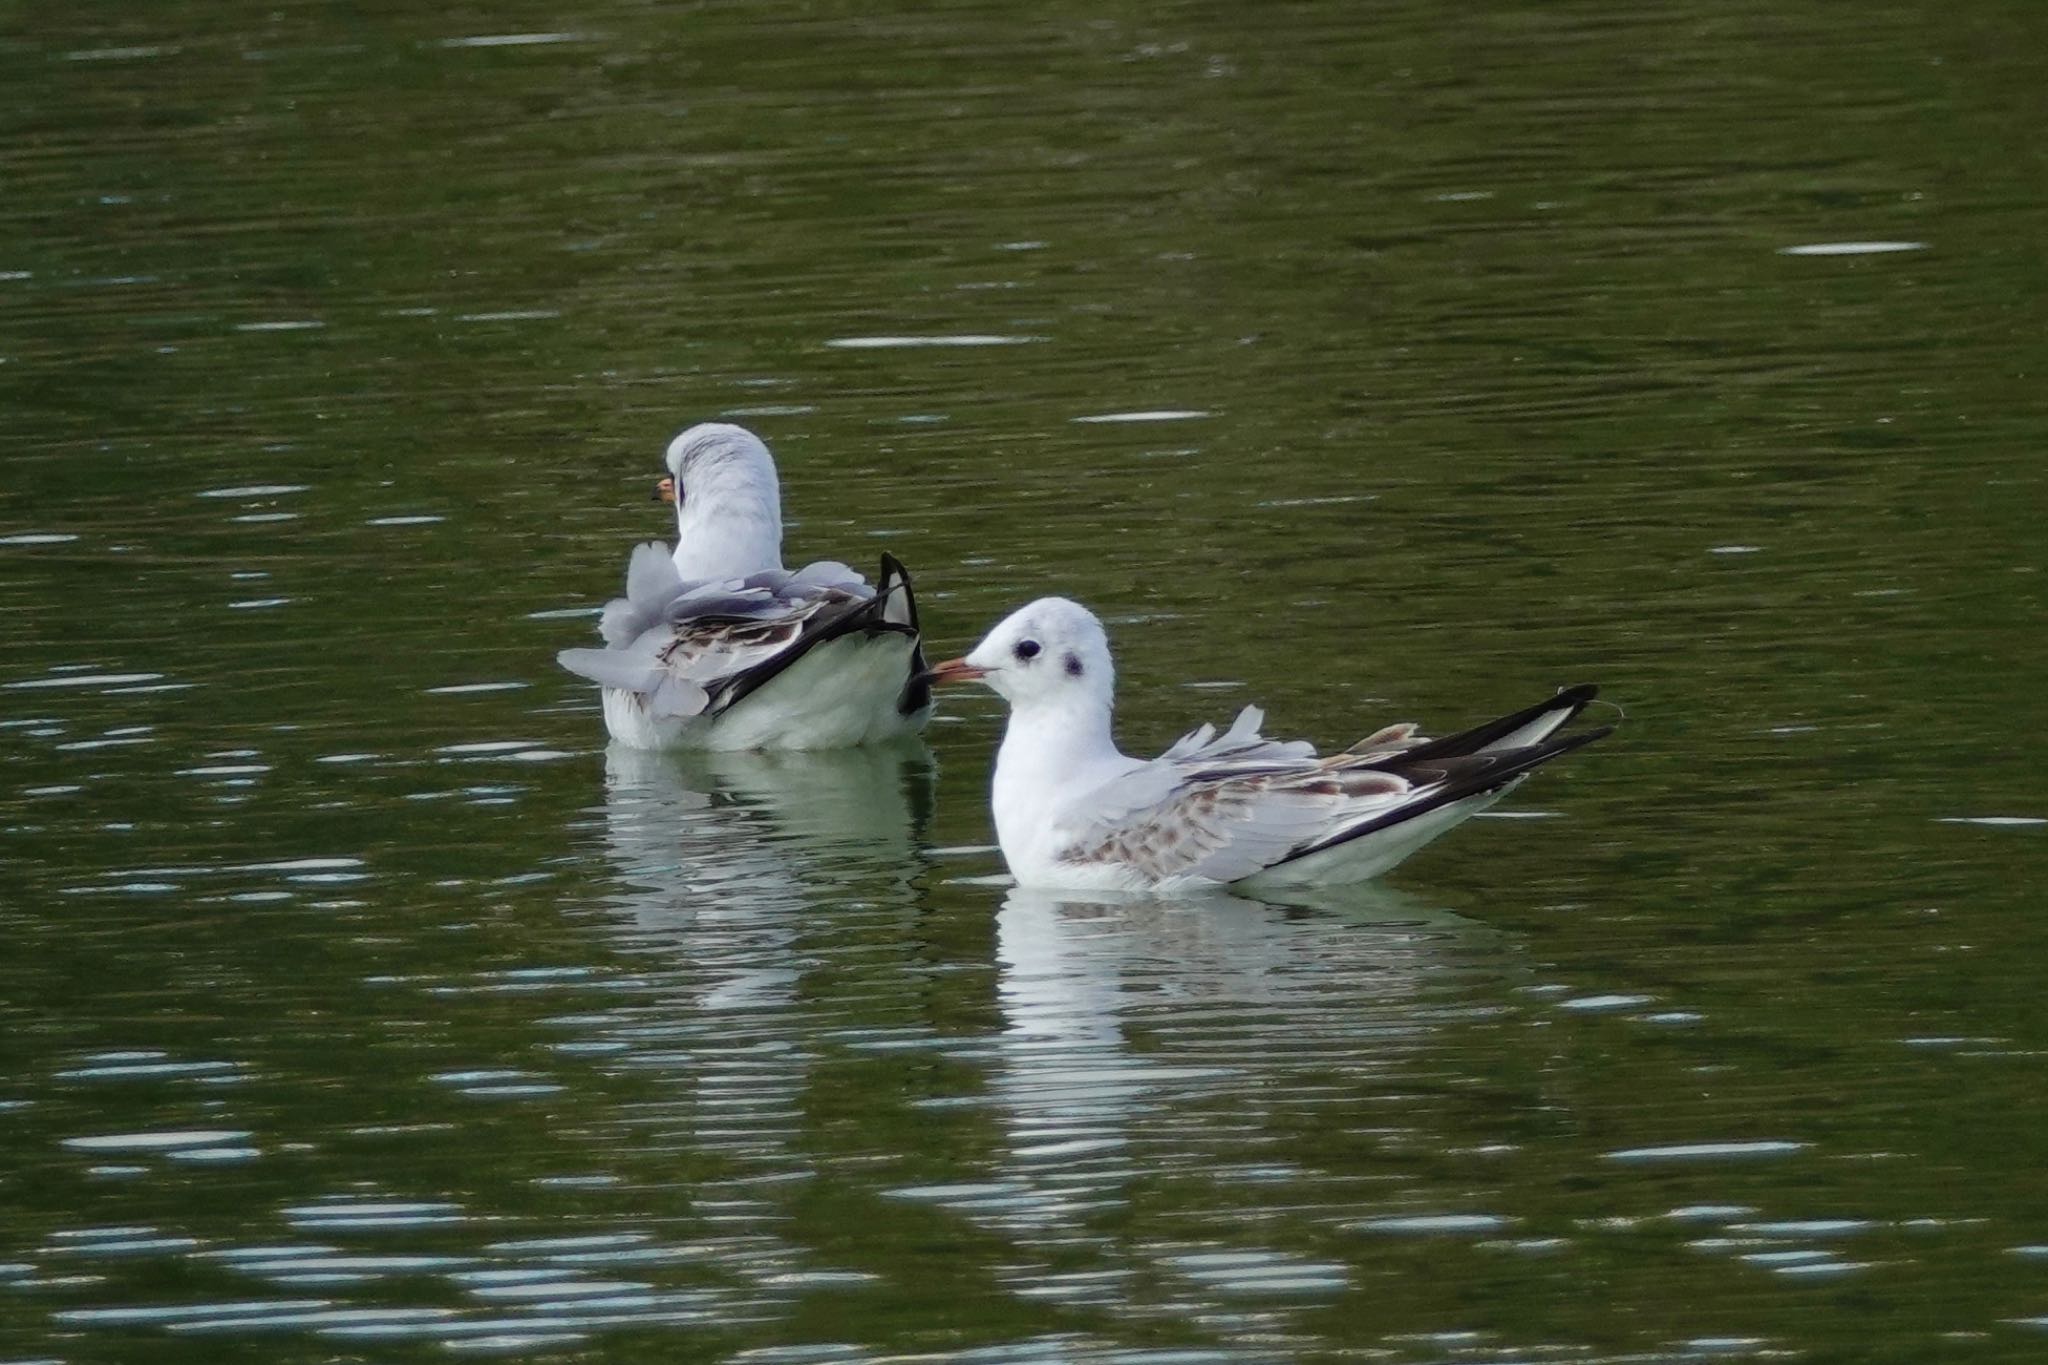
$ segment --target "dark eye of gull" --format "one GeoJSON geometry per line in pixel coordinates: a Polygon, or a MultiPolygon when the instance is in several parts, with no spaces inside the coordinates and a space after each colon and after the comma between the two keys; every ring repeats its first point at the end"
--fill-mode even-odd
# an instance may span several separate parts
{"type": "Polygon", "coordinates": [[[1021,661],[1028,661],[1037,655],[1040,651],[1041,647],[1037,641],[1027,639],[1018,643],[1014,649],[1015,656],[1021,661]]]}

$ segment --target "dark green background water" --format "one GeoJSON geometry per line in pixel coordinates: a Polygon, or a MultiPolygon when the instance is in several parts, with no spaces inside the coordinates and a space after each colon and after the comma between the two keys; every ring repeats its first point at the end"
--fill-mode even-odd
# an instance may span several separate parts
{"type": "Polygon", "coordinates": [[[2043,544],[2048,265],[2048,11],[2037,4],[1394,4],[373,6],[211,3],[13,7],[0,40],[0,1360],[423,1361],[478,1353],[615,1362],[1809,1359],[2036,1360],[2048,1314],[2043,544]],[[1133,748],[1258,700],[1278,732],[1338,744],[1395,717],[1453,727],[1590,678],[1628,711],[1623,729],[1375,887],[1309,905],[1068,905],[996,883],[983,786],[1000,715],[984,695],[951,699],[925,750],[809,759],[606,759],[591,695],[552,665],[661,519],[644,490],[674,429],[720,415],[757,427],[781,457],[794,558],[905,556],[945,653],[1030,596],[1067,591],[1112,620],[1133,748]]]}

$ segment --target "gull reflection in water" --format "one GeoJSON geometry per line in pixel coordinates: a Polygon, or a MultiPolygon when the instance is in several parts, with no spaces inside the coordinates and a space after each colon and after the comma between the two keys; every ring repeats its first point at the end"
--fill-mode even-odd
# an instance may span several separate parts
{"type": "Polygon", "coordinates": [[[613,744],[606,752],[605,842],[621,888],[607,899],[637,928],[656,933],[777,915],[803,908],[830,891],[858,883],[870,894],[875,879],[905,887],[916,871],[918,836],[930,816],[935,770],[929,750],[913,739],[899,744],[822,752],[647,752],[613,744]]]}
{"type": "Polygon", "coordinates": [[[705,1010],[787,1004],[800,972],[794,961],[795,936],[819,902],[856,887],[863,899],[909,897],[919,833],[929,818],[935,774],[932,756],[919,740],[897,744],[818,752],[649,752],[612,744],[606,752],[605,845],[616,872],[617,889],[602,899],[642,951],[670,955],[700,981],[695,1004],[705,1010]]]}
{"type": "Polygon", "coordinates": [[[698,1238],[725,1268],[753,1283],[744,1297],[747,1311],[772,1311],[803,1291],[808,1278],[842,1273],[810,1264],[813,1255],[789,1238],[786,1200],[815,1173],[802,1133],[804,1099],[816,1061],[817,1004],[799,993],[806,973],[820,971],[818,935],[859,916],[893,912],[913,902],[919,834],[929,814],[934,773],[929,750],[912,743],[825,753],[651,753],[614,746],[608,751],[601,837],[612,871],[611,888],[595,900],[615,934],[612,948],[636,960],[639,969],[605,1012],[583,1020],[615,1067],[653,1082],[657,1094],[621,1113],[616,1141],[623,1152],[669,1151],[705,1172],[676,1194],[704,1223],[698,1238]]]}
{"type": "Polygon", "coordinates": [[[1353,1111],[1370,1091],[1409,1071],[1438,1022],[1428,979],[1445,971],[1450,948],[1487,930],[1395,891],[1375,886],[1317,908],[1252,902],[1222,893],[1194,900],[1110,899],[1095,893],[1010,891],[998,917],[999,1003],[1005,1025],[991,1069],[990,1097],[1006,1133],[994,1182],[939,1202],[1030,1243],[1096,1247],[1103,1258],[1091,1267],[1035,1273],[1016,1288],[1031,1297],[1090,1303],[1129,1277],[1164,1275],[1199,1299],[1212,1291],[1328,1293],[1347,1287],[1347,1272],[1245,1241],[1263,1188],[1278,1208],[1308,1199],[1305,1184],[1332,1176],[1297,1164],[1301,1126],[1370,1124],[1353,1111]],[[1187,1238],[1136,1242],[1102,1212],[1157,1201],[1159,1183],[1178,1179],[1244,1185],[1243,1224],[1169,1223],[1187,1238]]]}

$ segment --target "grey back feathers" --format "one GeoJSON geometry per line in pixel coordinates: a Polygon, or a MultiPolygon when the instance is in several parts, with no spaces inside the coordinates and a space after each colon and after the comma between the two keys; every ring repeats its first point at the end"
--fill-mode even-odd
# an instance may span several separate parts
{"type": "Polygon", "coordinates": [[[1206,723],[1184,735],[1159,756],[1161,761],[1209,764],[1220,761],[1261,760],[1265,761],[1314,759],[1315,747],[1307,741],[1271,741],[1258,733],[1265,716],[1258,706],[1246,706],[1240,712],[1230,729],[1219,738],[1213,725],[1206,723]]]}
{"type": "MultiPolygon", "coordinates": [[[[825,613],[871,601],[875,592],[860,575],[839,561],[816,561],[797,570],[769,569],[734,578],[684,582],[677,573],[667,544],[651,542],[636,546],[629,560],[625,595],[606,604],[599,622],[605,649],[565,649],[556,656],[564,669],[604,686],[637,694],[654,717],[687,719],[714,709],[729,688],[799,642],[809,622],[825,613]]],[[[900,614],[907,619],[892,623],[914,631],[914,611],[906,594],[893,590],[881,607],[885,620],[900,614]]]]}

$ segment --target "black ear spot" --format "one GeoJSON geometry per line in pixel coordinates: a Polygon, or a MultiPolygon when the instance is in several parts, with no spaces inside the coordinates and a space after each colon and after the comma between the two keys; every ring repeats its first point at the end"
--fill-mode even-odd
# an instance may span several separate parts
{"type": "Polygon", "coordinates": [[[1078,655],[1070,652],[1064,656],[1063,665],[1066,675],[1072,678],[1080,678],[1083,673],[1083,665],[1078,655]]]}

